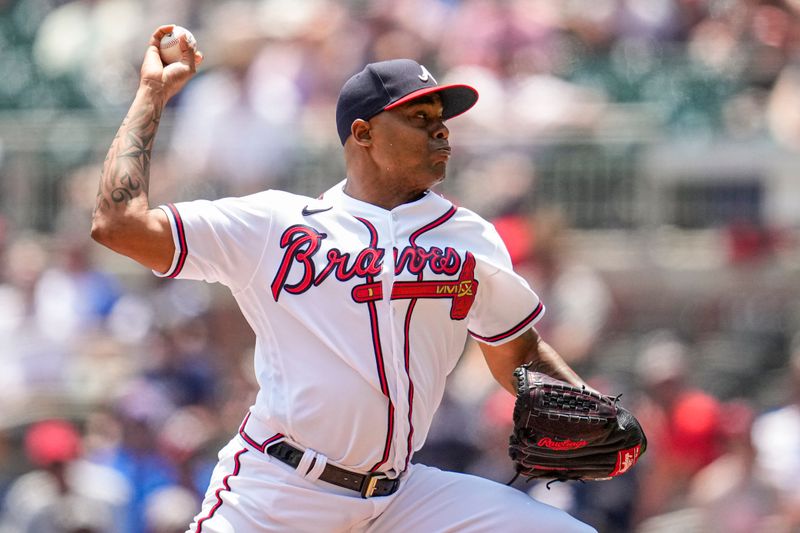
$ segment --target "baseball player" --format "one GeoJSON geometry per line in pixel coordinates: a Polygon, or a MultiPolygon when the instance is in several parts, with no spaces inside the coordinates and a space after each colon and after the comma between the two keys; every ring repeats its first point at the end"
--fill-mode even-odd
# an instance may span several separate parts
{"type": "Polygon", "coordinates": [[[438,85],[432,74],[414,61],[401,59],[371,64],[348,80],[340,91],[335,118],[347,168],[346,178],[316,199],[273,190],[239,198],[148,206],[150,155],[163,106],[193,75],[203,56],[181,37],[182,61],[163,67],[157,50],[161,37],[173,27],[164,25],[153,34],[142,65],[139,91],[105,159],[92,226],[92,238],[152,269],[159,276],[227,284],[256,335],[254,366],[260,389],[237,434],[221,452],[201,509],[188,530],[193,532],[330,531],[594,531],[589,526],[512,488],[477,477],[443,471],[411,462],[414,452],[422,446],[443,392],[446,376],[454,368],[468,336],[479,342],[493,376],[513,394],[513,369],[529,360],[548,373],[576,385],[583,382],[532,329],[545,308],[525,281],[513,272],[507,251],[491,224],[429,190],[444,177],[451,151],[446,120],[468,110],[478,100],[477,91],[466,85],[438,85]]]}

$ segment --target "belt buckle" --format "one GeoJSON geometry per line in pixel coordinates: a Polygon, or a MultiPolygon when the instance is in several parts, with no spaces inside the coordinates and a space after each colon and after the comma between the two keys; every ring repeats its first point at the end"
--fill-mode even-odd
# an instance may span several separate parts
{"type": "Polygon", "coordinates": [[[374,473],[366,476],[362,484],[361,490],[361,494],[362,498],[371,498],[376,488],[379,480],[389,478],[383,473],[374,473]]]}

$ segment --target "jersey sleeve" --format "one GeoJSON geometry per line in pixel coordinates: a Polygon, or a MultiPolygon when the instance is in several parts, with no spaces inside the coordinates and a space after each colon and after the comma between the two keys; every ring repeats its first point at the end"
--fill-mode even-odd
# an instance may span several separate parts
{"type": "Polygon", "coordinates": [[[499,345],[517,338],[534,325],[543,316],[545,308],[538,296],[531,288],[525,279],[514,272],[509,254],[498,234],[492,229],[486,233],[496,242],[494,252],[478,260],[484,263],[482,270],[483,274],[478,279],[479,283],[475,302],[468,316],[468,327],[470,335],[476,340],[491,345],[499,345]]]}
{"type": "Polygon", "coordinates": [[[271,223],[271,206],[276,204],[269,191],[239,198],[226,198],[214,201],[200,200],[159,206],[167,215],[170,222],[175,248],[175,253],[170,268],[164,273],[153,271],[157,276],[162,277],[220,282],[235,291],[245,288],[251,280],[260,262],[268,240],[271,223]]]}

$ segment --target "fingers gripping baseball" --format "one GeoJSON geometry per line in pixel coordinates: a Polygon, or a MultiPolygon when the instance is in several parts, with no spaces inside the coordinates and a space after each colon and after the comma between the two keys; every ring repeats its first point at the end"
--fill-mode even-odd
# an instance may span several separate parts
{"type": "Polygon", "coordinates": [[[198,51],[196,41],[187,30],[173,24],[160,26],[151,37],[141,69],[141,82],[160,84],[165,90],[167,99],[177,94],[194,75],[197,67],[203,61],[203,54],[198,51]],[[162,53],[162,43],[168,35],[174,35],[177,39],[177,46],[180,52],[171,56],[162,53]],[[164,61],[164,57],[176,60],[168,63],[164,61]]]}

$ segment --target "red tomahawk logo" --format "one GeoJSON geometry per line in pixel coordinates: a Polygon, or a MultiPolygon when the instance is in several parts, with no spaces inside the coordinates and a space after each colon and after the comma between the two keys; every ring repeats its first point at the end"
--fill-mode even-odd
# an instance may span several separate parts
{"type": "Polygon", "coordinates": [[[467,252],[461,272],[458,279],[454,281],[419,281],[397,282],[393,286],[391,295],[392,299],[437,298],[448,298],[452,299],[450,318],[454,320],[461,320],[466,317],[475,299],[479,283],[474,279],[475,259],[471,253],[467,252]]]}

